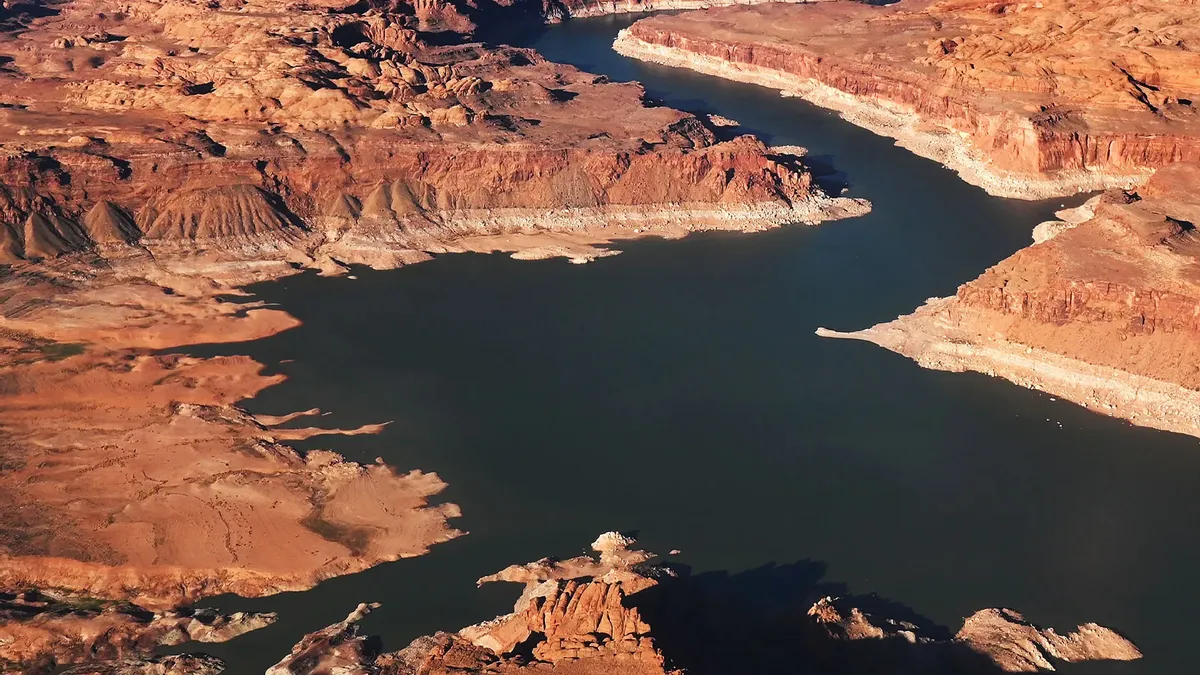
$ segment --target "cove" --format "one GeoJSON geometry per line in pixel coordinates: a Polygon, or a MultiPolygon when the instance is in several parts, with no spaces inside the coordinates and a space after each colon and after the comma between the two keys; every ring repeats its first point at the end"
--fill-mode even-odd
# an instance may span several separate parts
{"type": "Polygon", "coordinates": [[[798,607],[818,589],[881,594],[954,631],[974,609],[1014,607],[1036,622],[1065,629],[1091,620],[1126,633],[1147,654],[1143,661],[1064,666],[1070,674],[1177,675],[1194,672],[1187,646],[1200,596],[1192,577],[1200,562],[1193,524],[1200,520],[1200,448],[1194,439],[1141,429],[982,375],[932,372],[869,344],[817,339],[816,326],[855,330],[906,313],[930,296],[944,295],[1029,242],[1031,228],[1069,201],[1030,203],[989,197],[956,176],[818,108],[761,88],[627,60],[610,51],[612,38],[637,17],[576,20],[501,37],[614,80],[641,80],[651,99],[681,109],[729,116],[770,144],[805,145],[825,184],[873,201],[875,211],[863,218],[751,235],[707,234],[676,241],[644,240],[620,244],[623,254],[580,267],[559,260],[519,262],[500,255],[452,255],[392,272],[355,271],[356,279],[303,275],[249,289],[300,318],[304,326],[258,342],[187,349],[196,355],[249,354],[290,378],[245,404],[254,413],[283,413],[317,406],[332,413],[319,423],[342,427],[392,420],[382,435],[305,441],[299,448],[331,447],[355,460],[437,472],[450,484],[443,496],[464,509],[456,526],[471,533],[425,555],[323,583],[313,591],[255,599],[213,597],[206,605],[280,612],[277,625],[203,650],[228,660],[231,675],[263,673],[305,633],[339,620],[361,600],[384,603],[362,626],[395,650],[419,635],[458,628],[508,611],[519,588],[475,587],[473,580],[510,564],[578,553],[603,530],[635,531],[650,551],[677,549],[694,574],[724,574],[747,593],[798,607]]]}

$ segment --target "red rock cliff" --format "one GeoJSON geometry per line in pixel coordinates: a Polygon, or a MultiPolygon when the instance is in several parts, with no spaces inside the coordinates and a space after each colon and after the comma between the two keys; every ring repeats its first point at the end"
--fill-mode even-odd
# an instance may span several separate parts
{"type": "Polygon", "coordinates": [[[1136,182],[1154,169],[1179,160],[1200,160],[1200,54],[1195,49],[1200,9],[1193,3],[1126,2],[1118,0],[1048,0],[1036,4],[990,0],[905,1],[885,8],[852,3],[742,7],[649,18],[636,23],[618,41],[618,49],[632,55],[789,89],[815,102],[844,111],[849,119],[896,138],[919,154],[935,157],[996,194],[1038,196],[1136,182]]]}

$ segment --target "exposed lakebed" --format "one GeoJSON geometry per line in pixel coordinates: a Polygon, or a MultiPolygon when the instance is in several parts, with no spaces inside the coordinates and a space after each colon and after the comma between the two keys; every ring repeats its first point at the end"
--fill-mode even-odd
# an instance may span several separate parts
{"type": "Polygon", "coordinates": [[[1066,629],[1091,620],[1127,633],[1147,654],[1141,662],[1064,666],[1066,672],[1176,675],[1191,672],[1188,644],[1200,593],[1192,579],[1200,560],[1192,525],[1200,520],[1200,448],[1194,439],[1140,429],[981,375],[932,372],[872,345],[817,339],[814,328],[854,329],[887,320],[955,287],[1028,243],[1031,229],[1068,201],[1029,203],[990,197],[945,170],[815,107],[765,89],[631,61],[610,52],[611,41],[633,18],[575,20],[510,39],[592,72],[644,82],[651,97],[676,108],[730,117],[771,144],[807,146],[826,183],[873,201],[875,212],[863,218],[751,235],[700,235],[677,241],[646,240],[621,244],[622,254],[580,267],[559,260],[520,262],[498,255],[451,255],[396,271],[355,270],[356,279],[304,275],[251,288],[260,300],[276,302],[305,325],[255,343],[188,349],[195,354],[250,354],[290,378],[245,405],[255,413],[282,413],[318,406],[333,413],[318,423],[342,427],[393,420],[380,436],[312,439],[301,448],[330,446],[352,459],[436,471],[450,484],[443,497],[462,506],[464,536],[423,556],[326,582],[309,592],[258,599],[214,598],[206,605],[281,612],[279,624],[204,650],[229,660],[232,675],[259,673],[286,653],[302,634],[341,619],[360,600],[385,604],[363,624],[394,650],[418,635],[460,627],[507,611],[518,588],[474,587],[474,579],[513,563],[578,552],[603,529],[635,530],[649,550],[679,549],[694,573],[728,572],[745,592],[800,607],[816,582],[884,595],[953,630],[976,608],[1013,606],[1037,622],[1066,629]]]}

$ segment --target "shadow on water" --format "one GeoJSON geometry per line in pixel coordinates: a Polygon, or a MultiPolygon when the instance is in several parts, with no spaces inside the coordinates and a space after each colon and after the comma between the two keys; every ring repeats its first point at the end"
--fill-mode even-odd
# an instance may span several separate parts
{"type": "MultiPolygon", "coordinates": [[[[804,560],[782,565],[770,564],[735,574],[720,571],[691,575],[688,567],[671,566],[679,575],[625,599],[626,606],[637,608],[652,629],[656,644],[667,657],[669,667],[682,669],[689,675],[908,675],[1000,675],[1007,672],[988,657],[953,639],[954,632],[903,604],[875,595],[849,595],[846,585],[823,581],[828,566],[822,562],[804,560]],[[835,635],[807,615],[807,609],[823,597],[840,598],[839,606],[861,610],[874,626],[902,625],[922,639],[913,642],[901,637],[850,640],[835,635]]],[[[1075,673],[1075,667],[1060,662],[1055,665],[1075,673]]]]}

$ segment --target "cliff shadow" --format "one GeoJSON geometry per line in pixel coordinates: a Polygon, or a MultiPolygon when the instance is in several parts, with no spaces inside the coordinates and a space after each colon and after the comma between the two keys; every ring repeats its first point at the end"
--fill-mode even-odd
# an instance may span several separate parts
{"type": "Polygon", "coordinates": [[[709,572],[693,576],[676,567],[680,575],[627,598],[627,605],[638,608],[653,631],[654,639],[671,667],[684,669],[689,675],[767,674],[776,675],[998,675],[1004,672],[987,657],[951,640],[952,632],[902,604],[873,595],[847,596],[844,584],[824,582],[825,563],[804,560],[784,565],[772,564],[739,573],[709,572]],[[850,640],[836,636],[806,613],[813,603],[827,596],[843,597],[851,605],[870,615],[875,625],[888,620],[913,624],[915,633],[930,641],[911,642],[901,637],[850,640]]]}
{"type": "Polygon", "coordinates": [[[835,166],[835,158],[831,155],[813,155],[809,154],[801,158],[801,163],[811,171],[814,183],[825,192],[830,195],[837,196],[850,189],[851,185],[848,174],[835,166]]]}

